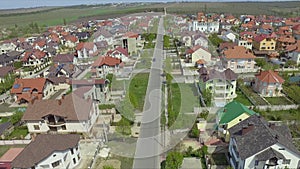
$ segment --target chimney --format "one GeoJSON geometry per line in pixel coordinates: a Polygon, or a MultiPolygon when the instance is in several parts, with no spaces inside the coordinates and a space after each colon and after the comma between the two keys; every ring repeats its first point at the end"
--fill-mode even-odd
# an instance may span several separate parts
{"type": "Polygon", "coordinates": [[[242,135],[244,135],[248,133],[249,131],[253,130],[254,126],[254,124],[248,123],[248,126],[244,126],[242,129],[242,135]]]}
{"type": "Polygon", "coordinates": [[[58,105],[61,105],[62,104],[62,100],[60,98],[58,101],[58,105]]]}

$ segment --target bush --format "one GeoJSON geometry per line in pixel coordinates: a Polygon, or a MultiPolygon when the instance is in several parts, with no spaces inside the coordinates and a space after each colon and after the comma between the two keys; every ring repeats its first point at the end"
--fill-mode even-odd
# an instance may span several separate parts
{"type": "Polygon", "coordinates": [[[99,104],[99,109],[102,110],[115,108],[115,105],[113,104],[101,104],[100,106],[99,104]]]}

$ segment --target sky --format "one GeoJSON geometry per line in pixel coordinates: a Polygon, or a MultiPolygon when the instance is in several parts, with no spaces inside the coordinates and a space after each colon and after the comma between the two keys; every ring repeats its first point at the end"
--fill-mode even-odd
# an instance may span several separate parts
{"type": "MultiPolygon", "coordinates": [[[[200,1],[198,2],[209,1],[221,2],[228,1],[261,1],[265,2],[276,1],[293,1],[291,0],[0,0],[0,9],[9,9],[24,8],[28,8],[46,6],[64,6],[79,5],[84,4],[88,5],[95,4],[116,3],[123,2],[121,3],[140,2],[169,2],[196,1],[200,1]]],[[[293,0],[296,1],[298,0],[293,0]]]]}

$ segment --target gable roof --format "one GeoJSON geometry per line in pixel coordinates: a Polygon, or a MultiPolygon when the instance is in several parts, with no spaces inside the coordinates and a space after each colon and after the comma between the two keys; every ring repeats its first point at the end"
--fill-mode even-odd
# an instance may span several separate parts
{"type": "Polygon", "coordinates": [[[222,79],[230,81],[235,80],[237,79],[238,75],[235,73],[229,68],[222,72],[219,71],[214,69],[208,70],[204,67],[201,67],[198,71],[200,75],[200,80],[201,78],[203,82],[206,82],[213,79],[222,79]]]}
{"type": "Polygon", "coordinates": [[[59,116],[64,117],[66,121],[68,120],[77,121],[84,120],[88,120],[90,115],[90,112],[93,108],[92,104],[93,104],[91,99],[87,100],[84,99],[80,97],[75,94],[70,94],[59,100],[50,99],[48,100],[36,100],[33,104],[29,104],[22,118],[22,120],[26,121],[35,120],[42,120],[42,118],[48,115],[55,115],[59,116]]]}
{"type": "Polygon", "coordinates": [[[91,65],[94,67],[99,67],[103,65],[111,66],[115,66],[120,64],[122,61],[120,59],[108,56],[101,56],[91,65]]]}
{"type": "Polygon", "coordinates": [[[202,45],[197,45],[195,46],[194,46],[186,51],[187,54],[191,54],[195,52],[200,49],[201,49],[209,53],[211,53],[206,49],[201,46],[202,45]]]}
{"type": "Polygon", "coordinates": [[[20,78],[16,79],[12,87],[11,92],[11,93],[15,94],[18,93],[22,93],[24,90],[32,92],[35,88],[38,92],[42,92],[44,88],[45,84],[47,80],[46,78],[40,78],[22,79],[18,79],[20,78]]]}
{"type": "Polygon", "coordinates": [[[77,44],[76,50],[83,50],[84,49],[89,50],[93,50],[93,49],[95,45],[93,42],[79,42],[81,43],[77,44]]]}
{"type": "Polygon", "coordinates": [[[254,76],[260,80],[260,81],[270,83],[280,83],[282,84],[285,80],[277,74],[279,73],[277,72],[272,71],[274,70],[269,70],[265,71],[262,71],[254,76]]]}
{"type": "Polygon", "coordinates": [[[40,134],[38,135],[37,135],[34,141],[33,141],[25,147],[23,151],[13,160],[12,165],[13,168],[30,168],[34,166],[51,155],[52,154],[57,151],[64,151],[77,146],[80,139],[80,136],[75,134],[53,135],[49,134],[40,134]]]}
{"type": "Polygon", "coordinates": [[[225,51],[224,52],[224,56],[229,59],[253,59],[257,57],[254,54],[248,50],[243,46],[235,46],[225,51]]]}
{"type": "Polygon", "coordinates": [[[283,124],[281,124],[278,126],[275,124],[272,125],[266,121],[261,117],[257,115],[253,115],[234,126],[229,129],[230,134],[232,138],[236,141],[237,145],[237,149],[239,153],[241,159],[243,160],[254,155],[259,152],[266,149],[275,144],[278,143],[291,151],[292,151],[300,156],[300,152],[297,149],[293,144],[291,134],[287,126],[283,124]],[[249,125],[253,125],[246,133],[242,133],[243,128],[247,128],[249,125]]]}
{"type": "Polygon", "coordinates": [[[121,53],[127,57],[129,56],[128,51],[128,50],[123,48],[119,46],[114,50],[120,52],[121,53]]]}
{"type": "Polygon", "coordinates": [[[219,124],[226,124],[230,122],[241,115],[245,113],[251,116],[257,113],[252,110],[248,109],[247,107],[240,103],[236,101],[233,101],[225,105],[225,107],[220,109],[218,112],[219,120],[220,118],[219,124]]]}
{"type": "Polygon", "coordinates": [[[73,62],[74,56],[75,55],[69,54],[58,54],[57,56],[53,57],[53,62],[59,62],[63,63],[68,62],[73,62]]]}

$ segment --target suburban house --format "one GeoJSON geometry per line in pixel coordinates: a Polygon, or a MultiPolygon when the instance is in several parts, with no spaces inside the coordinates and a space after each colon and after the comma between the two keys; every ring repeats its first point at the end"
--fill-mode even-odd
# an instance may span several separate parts
{"type": "Polygon", "coordinates": [[[112,34],[107,30],[103,28],[101,28],[97,30],[98,31],[94,33],[93,36],[94,38],[95,36],[94,40],[95,44],[97,42],[104,41],[105,41],[109,44],[107,45],[112,45],[114,42],[114,38],[112,34]]]}
{"type": "Polygon", "coordinates": [[[121,63],[123,63],[121,59],[116,58],[108,56],[100,56],[92,65],[92,70],[91,70],[94,77],[99,78],[105,78],[107,74],[111,73],[115,74],[119,72],[120,67],[121,63]]]}
{"type": "Polygon", "coordinates": [[[192,35],[193,41],[193,45],[195,46],[199,45],[205,48],[208,48],[208,38],[204,35],[206,34],[200,33],[197,34],[193,36],[192,35]]]}
{"type": "Polygon", "coordinates": [[[36,136],[36,138],[25,147],[17,156],[11,163],[12,168],[17,169],[33,168],[37,169],[48,168],[74,168],[80,163],[81,159],[81,155],[79,147],[80,136],[73,134],[59,135],[45,134],[41,134],[36,136]]]}
{"type": "Polygon", "coordinates": [[[77,62],[77,58],[72,54],[59,54],[53,57],[53,63],[63,64],[64,63],[71,63],[76,64],[77,62]]]}
{"type": "Polygon", "coordinates": [[[204,67],[203,67],[198,70],[199,74],[199,85],[202,92],[206,90],[209,90],[212,94],[212,102],[213,102],[215,106],[220,107],[224,106],[227,103],[231,101],[236,97],[237,97],[236,92],[236,83],[238,75],[231,70],[232,69],[227,69],[223,71],[222,72],[214,69],[209,70],[204,67]]]}
{"type": "Polygon", "coordinates": [[[34,50],[25,52],[24,55],[24,56],[21,61],[23,62],[23,66],[28,67],[40,67],[45,64],[47,64],[50,60],[49,56],[45,52],[35,49],[34,50]]]}
{"type": "Polygon", "coordinates": [[[275,38],[274,38],[269,35],[263,34],[259,34],[254,37],[253,46],[256,50],[261,51],[275,51],[276,46],[276,42],[275,38]]]}
{"type": "Polygon", "coordinates": [[[241,73],[254,72],[258,71],[255,68],[255,63],[254,59],[257,57],[249,50],[242,46],[234,46],[234,47],[229,49],[225,51],[224,52],[222,59],[223,59],[223,65],[225,65],[225,68],[229,68],[235,72],[236,73],[241,73]]]}
{"type": "Polygon", "coordinates": [[[236,39],[236,44],[237,42],[238,46],[243,46],[248,49],[252,50],[253,44],[253,38],[255,34],[252,32],[244,32],[240,33],[240,34],[239,38],[236,39]]]}
{"type": "Polygon", "coordinates": [[[11,51],[14,51],[16,47],[16,45],[14,43],[10,42],[4,42],[0,44],[0,55],[3,54],[5,54],[11,51]]]}
{"type": "Polygon", "coordinates": [[[261,169],[268,168],[300,168],[300,153],[297,149],[292,142],[292,137],[290,131],[287,126],[281,123],[268,122],[258,115],[253,115],[248,118],[242,121],[229,129],[230,136],[229,151],[229,157],[231,166],[235,169],[242,169],[257,168],[261,169]]]}
{"type": "Polygon", "coordinates": [[[229,136],[229,129],[244,120],[257,113],[254,112],[254,111],[248,108],[244,105],[236,101],[232,101],[224,106],[224,107],[218,110],[216,118],[216,123],[218,126],[218,134],[228,142],[230,137],[229,136]]]}
{"type": "Polygon", "coordinates": [[[41,133],[57,133],[61,134],[68,133],[81,133],[87,136],[89,135],[93,125],[96,121],[99,114],[98,109],[96,105],[91,98],[85,99],[75,94],[70,94],[65,96],[58,100],[51,99],[47,100],[37,100],[32,103],[34,104],[29,104],[26,110],[22,119],[26,124],[30,134],[41,133]]]}
{"type": "Polygon", "coordinates": [[[203,22],[193,21],[189,26],[189,30],[193,31],[197,31],[209,33],[218,33],[219,31],[219,22],[215,21],[209,22],[203,22]]]}
{"type": "Polygon", "coordinates": [[[288,57],[292,59],[291,60],[295,61],[297,64],[298,66],[300,63],[300,40],[297,40],[296,44],[292,45],[287,47],[288,51],[288,57]]]}
{"type": "MultiPolygon", "coordinates": [[[[138,50],[138,44],[141,40],[141,36],[139,34],[132,32],[128,32],[124,34],[122,38],[122,46],[125,50],[126,48],[129,55],[136,54],[137,54],[138,50]]],[[[140,45],[139,45],[140,47],[142,46],[140,45]]]]}
{"type": "Polygon", "coordinates": [[[36,99],[40,100],[48,98],[52,95],[54,91],[52,82],[45,78],[33,78],[29,79],[16,79],[13,85],[10,93],[12,95],[16,102],[21,103],[29,103],[35,100],[36,99]]]}
{"type": "Polygon", "coordinates": [[[92,42],[79,42],[81,43],[77,44],[76,51],[77,49],[77,55],[78,59],[87,58],[89,58],[97,55],[97,46],[92,42]]]}
{"type": "Polygon", "coordinates": [[[9,67],[4,66],[6,67],[0,67],[0,83],[4,83],[6,79],[6,77],[12,74],[14,70],[14,67],[8,66],[9,67]]]}
{"type": "Polygon", "coordinates": [[[276,42],[277,47],[275,47],[279,50],[285,50],[287,47],[296,43],[296,39],[291,35],[283,35],[277,38],[277,44],[276,42]]]}
{"type": "Polygon", "coordinates": [[[235,42],[236,40],[236,35],[231,31],[224,31],[226,32],[222,32],[221,35],[221,39],[225,40],[223,41],[235,42]]]}
{"type": "Polygon", "coordinates": [[[188,63],[192,63],[193,65],[200,59],[206,60],[204,61],[208,63],[211,61],[211,54],[208,50],[204,48],[199,45],[198,45],[191,48],[186,51],[186,62],[188,63]]]}
{"type": "Polygon", "coordinates": [[[129,60],[129,56],[128,52],[126,48],[123,48],[119,46],[117,47],[113,50],[111,50],[107,52],[107,56],[114,57],[112,58],[117,58],[123,61],[124,62],[125,62],[129,60]]]}
{"type": "Polygon", "coordinates": [[[266,71],[261,71],[257,74],[255,76],[255,83],[253,87],[254,91],[255,91],[265,97],[268,97],[281,96],[282,84],[283,84],[285,80],[277,74],[279,73],[272,70],[268,70],[266,71]]]}
{"type": "Polygon", "coordinates": [[[78,38],[72,35],[65,35],[67,36],[63,36],[61,39],[61,44],[69,48],[75,48],[76,46],[79,42],[78,38]]]}
{"type": "Polygon", "coordinates": [[[82,97],[86,99],[90,98],[94,100],[95,101],[102,103],[106,103],[110,98],[109,83],[112,83],[107,79],[90,79],[86,80],[72,80],[71,82],[72,88],[75,94],[82,97]]]}
{"type": "Polygon", "coordinates": [[[16,157],[22,152],[24,148],[10,148],[0,159],[0,168],[3,169],[10,169],[12,168],[11,164],[16,157]]]}

